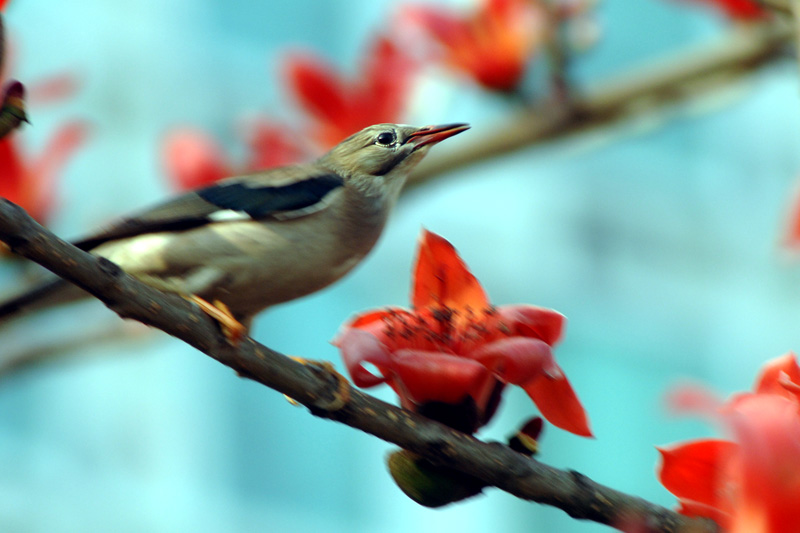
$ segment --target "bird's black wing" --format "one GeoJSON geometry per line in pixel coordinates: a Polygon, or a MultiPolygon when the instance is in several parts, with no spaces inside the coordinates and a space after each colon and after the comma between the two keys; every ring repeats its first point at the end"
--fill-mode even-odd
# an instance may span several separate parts
{"type": "Polygon", "coordinates": [[[225,219],[227,214],[256,219],[291,215],[295,212],[300,214],[314,210],[330,192],[344,185],[344,179],[336,173],[307,167],[289,167],[257,175],[231,178],[208,187],[185,194],[151,209],[121,220],[98,233],[73,244],[84,250],[90,250],[106,242],[151,233],[170,231],[181,231],[198,227],[213,221],[225,219]],[[299,174],[303,179],[296,179],[299,174]]]}

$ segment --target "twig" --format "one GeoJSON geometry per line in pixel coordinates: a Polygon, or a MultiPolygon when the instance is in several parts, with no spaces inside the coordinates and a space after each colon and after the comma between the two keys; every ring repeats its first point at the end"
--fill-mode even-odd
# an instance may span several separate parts
{"type": "Polygon", "coordinates": [[[779,13],[791,15],[792,10],[789,3],[794,0],[758,0],[758,3],[762,4],[762,5],[779,13]]]}
{"type": "Polygon", "coordinates": [[[622,76],[581,94],[573,93],[570,107],[555,107],[550,104],[537,108],[519,110],[508,120],[485,130],[492,132],[470,142],[463,141],[460,148],[450,151],[440,150],[423,161],[411,178],[413,185],[419,185],[447,172],[527,147],[535,143],[562,138],[594,129],[615,124],[632,117],[654,112],[723,87],[735,80],[752,73],[784,56],[794,37],[794,28],[786,20],[776,19],[733,29],[720,42],[684,53],[669,61],[637,69],[634,73],[622,76]]]}
{"type": "Polygon", "coordinates": [[[591,520],[618,527],[634,523],[654,532],[715,532],[717,527],[712,522],[689,519],[656,505],[598,484],[578,473],[559,470],[530,459],[499,443],[485,443],[433,421],[378,400],[357,390],[342,389],[341,377],[322,367],[301,364],[248,338],[235,347],[228,344],[213,321],[196,306],[177,296],[161,292],[138,281],[107,260],[90,255],[61,240],[34,221],[19,206],[0,198],[0,239],[8,244],[14,252],[30,259],[79,286],[98,298],[123,318],[132,318],[179,338],[246,377],[252,379],[292,398],[309,408],[312,414],[349,425],[425,457],[436,464],[459,470],[519,497],[558,507],[575,518],[591,520]]]}
{"type": "Polygon", "coordinates": [[[101,357],[94,352],[85,348],[90,345],[94,347],[107,343],[119,346],[121,342],[131,343],[136,342],[142,343],[150,337],[144,334],[144,328],[131,328],[134,324],[121,322],[117,322],[117,326],[108,323],[94,324],[92,330],[86,331],[82,327],[74,336],[58,337],[42,343],[38,342],[33,344],[28,341],[23,349],[10,348],[6,342],[0,352],[0,381],[15,377],[17,373],[34,369],[42,365],[58,362],[68,362],[89,357],[101,357]]]}
{"type": "MultiPolygon", "coordinates": [[[[795,45],[797,50],[800,51],[800,0],[787,0],[788,7],[794,23],[795,33],[795,45]]],[[[797,58],[800,62],[800,53],[797,58]]]]}

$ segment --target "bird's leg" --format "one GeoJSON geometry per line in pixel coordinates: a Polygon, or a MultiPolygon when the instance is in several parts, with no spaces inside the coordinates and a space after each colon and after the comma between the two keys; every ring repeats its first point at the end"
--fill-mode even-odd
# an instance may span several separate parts
{"type": "MultiPolygon", "coordinates": [[[[350,398],[350,394],[351,386],[349,381],[342,374],[337,371],[332,363],[328,361],[320,361],[308,359],[296,356],[288,356],[293,360],[307,366],[312,366],[327,373],[332,376],[337,380],[338,384],[337,390],[333,393],[334,399],[324,407],[328,412],[336,411],[346,405],[350,398]]],[[[288,400],[293,403],[298,403],[294,400],[287,396],[288,400]]]]}
{"type": "Polygon", "coordinates": [[[235,346],[247,332],[247,328],[233,316],[228,307],[222,302],[218,300],[210,302],[196,295],[189,295],[185,297],[190,301],[198,305],[202,311],[218,322],[224,336],[231,344],[235,346]]]}

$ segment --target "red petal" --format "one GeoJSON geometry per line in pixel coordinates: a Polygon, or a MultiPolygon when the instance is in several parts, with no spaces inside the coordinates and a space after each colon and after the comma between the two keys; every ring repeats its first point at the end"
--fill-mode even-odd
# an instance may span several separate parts
{"type": "MultiPolygon", "coordinates": [[[[295,53],[287,57],[285,64],[285,70],[288,84],[301,106],[318,119],[325,125],[337,125],[348,120],[349,109],[347,91],[345,85],[340,80],[336,72],[318,58],[310,54],[295,53]]],[[[338,142],[342,139],[334,139],[333,143],[338,142]]]]}
{"type": "Polygon", "coordinates": [[[768,12],[756,2],[752,0],[706,0],[704,1],[717,7],[727,14],[730,18],[745,20],[756,20],[766,16],[768,12]]]}
{"type": "Polygon", "coordinates": [[[795,194],[791,207],[788,226],[786,235],[784,238],[784,245],[791,247],[800,247],[800,194],[795,194]]]}
{"type": "Polygon", "coordinates": [[[555,364],[550,346],[541,340],[521,337],[511,337],[492,342],[471,353],[469,357],[478,361],[485,366],[504,382],[517,385],[524,385],[532,381],[543,373],[560,374],[560,368],[555,364]]]}
{"type": "Polygon", "coordinates": [[[722,531],[729,531],[731,515],[717,508],[686,500],[679,500],[679,504],[677,510],[679,513],[689,517],[698,517],[709,518],[718,524],[722,531]]]}
{"type": "Polygon", "coordinates": [[[32,104],[38,105],[54,103],[74,95],[77,91],[79,84],[77,77],[71,73],[63,73],[38,81],[28,86],[28,101],[32,104]]]}
{"type": "Polygon", "coordinates": [[[412,350],[399,350],[394,353],[392,369],[411,401],[417,404],[434,401],[452,404],[460,403],[467,395],[475,397],[479,395],[487,379],[491,377],[487,369],[481,364],[472,360],[457,356],[435,352],[412,350]]]}
{"type": "Polygon", "coordinates": [[[374,42],[366,58],[365,66],[361,78],[364,80],[359,108],[368,107],[369,111],[360,123],[353,129],[359,129],[373,124],[387,122],[391,123],[400,122],[401,115],[406,106],[414,75],[417,70],[416,63],[394,42],[385,36],[380,36],[374,42]]]}
{"type": "Polygon", "coordinates": [[[722,411],[723,420],[728,424],[737,442],[741,447],[741,455],[747,483],[759,494],[774,493],[770,496],[775,500],[781,495],[792,495],[793,502],[800,498],[800,414],[796,399],[770,394],[742,394],[734,397],[722,411]]]}
{"type": "MultiPolygon", "coordinates": [[[[0,196],[18,204],[24,201],[21,197],[21,186],[25,179],[24,174],[25,170],[17,147],[14,140],[14,136],[9,135],[0,140],[0,196]]],[[[22,208],[27,208],[23,204],[22,208]]]]}
{"type": "Polygon", "coordinates": [[[500,306],[497,310],[502,318],[503,323],[512,330],[512,334],[540,339],[551,346],[557,343],[562,336],[565,322],[565,316],[550,309],[528,305],[509,305],[507,306],[500,306]]]}
{"type": "Polygon", "coordinates": [[[35,197],[36,207],[30,214],[41,221],[45,221],[54,203],[56,188],[56,181],[59,173],[78,147],[83,144],[88,134],[88,127],[86,123],[75,121],[61,127],[46,145],[42,154],[34,162],[31,171],[32,186],[36,192],[35,197]]]}
{"type": "Polygon", "coordinates": [[[755,392],[760,393],[768,393],[779,394],[794,399],[800,399],[800,371],[795,354],[792,351],[784,355],[767,362],[763,367],[754,387],[755,392]]]}
{"type": "Polygon", "coordinates": [[[223,154],[220,148],[210,136],[201,131],[185,128],[170,132],[164,142],[163,157],[167,172],[174,186],[179,190],[189,190],[209,185],[232,174],[228,168],[223,154]]]}
{"type": "Polygon", "coordinates": [[[541,375],[531,383],[523,387],[538,408],[542,415],[551,423],[565,430],[575,434],[588,437],[592,436],[587,416],[585,411],[566,376],[561,372],[560,377],[550,377],[546,375],[541,375]]]}
{"type": "Polygon", "coordinates": [[[283,166],[300,162],[308,158],[308,155],[300,145],[297,135],[288,127],[261,118],[257,118],[242,124],[242,132],[250,149],[247,167],[248,171],[255,171],[283,166]]]}
{"type": "Polygon", "coordinates": [[[729,472],[729,466],[739,452],[739,445],[726,440],[712,439],[703,439],[666,447],[657,447],[662,459],[658,471],[658,478],[665,488],[682,500],[687,500],[715,508],[727,507],[728,502],[721,499],[725,493],[726,485],[734,481],[726,478],[729,472]]]}
{"type": "Polygon", "coordinates": [[[438,41],[444,45],[452,42],[455,36],[458,36],[468,32],[468,27],[463,19],[455,16],[445,9],[438,9],[434,7],[422,6],[404,6],[399,13],[398,20],[401,27],[408,25],[418,26],[428,32],[438,41]]]}
{"type": "Polygon", "coordinates": [[[800,508],[797,504],[800,499],[800,415],[796,398],[789,398],[774,394],[742,394],[734,397],[722,411],[723,420],[727,423],[739,447],[737,475],[736,479],[739,496],[732,519],[735,531],[800,531],[800,508]]]}
{"type": "Polygon", "coordinates": [[[695,385],[682,385],[673,389],[667,396],[667,404],[670,410],[676,413],[682,414],[689,413],[694,414],[709,418],[715,418],[723,404],[717,397],[702,387],[695,385]]]}
{"type": "Polygon", "coordinates": [[[423,229],[414,275],[414,284],[412,298],[412,306],[416,309],[432,306],[442,306],[453,309],[470,308],[477,311],[485,309],[488,305],[488,299],[479,282],[470,272],[451,244],[440,236],[423,229]]]}
{"type": "Polygon", "coordinates": [[[359,329],[349,328],[336,341],[347,369],[356,385],[360,387],[371,387],[387,381],[384,377],[373,374],[364,367],[362,363],[369,362],[382,369],[388,369],[393,367],[391,356],[385,346],[369,333],[359,329]]]}

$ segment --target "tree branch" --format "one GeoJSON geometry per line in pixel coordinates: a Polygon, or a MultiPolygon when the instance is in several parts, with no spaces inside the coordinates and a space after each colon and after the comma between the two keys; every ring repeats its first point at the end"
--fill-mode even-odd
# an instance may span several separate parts
{"type": "Polygon", "coordinates": [[[573,90],[573,99],[566,105],[554,105],[548,102],[541,106],[510,113],[511,118],[490,128],[492,135],[462,143],[460,148],[448,151],[440,149],[426,158],[411,177],[411,184],[418,185],[447,172],[522,149],[537,143],[557,139],[616,124],[629,119],[656,112],[719,89],[772,63],[790,52],[795,33],[791,21],[776,17],[771,20],[732,29],[720,42],[687,51],[670,60],[643,67],[582,93],[573,90]]]}
{"type": "Polygon", "coordinates": [[[84,252],[58,238],[34,221],[19,206],[0,198],[0,238],[15,252],[34,261],[91,293],[123,318],[131,318],[157,328],[184,341],[242,375],[287,395],[307,407],[314,415],[344,423],[423,456],[436,464],[459,470],[521,498],[558,507],[575,518],[591,520],[617,527],[634,524],[654,532],[713,532],[717,530],[712,522],[689,519],[659,506],[601,485],[576,472],[558,470],[526,457],[499,443],[486,443],[418,415],[383,402],[350,387],[339,375],[323,366],[303,365],[248,338],[235,347],[228,344],[215,323],[196,306],[178,296],[161,292],[136,280],[109,261],[84,252]]]}

